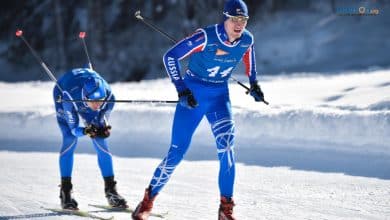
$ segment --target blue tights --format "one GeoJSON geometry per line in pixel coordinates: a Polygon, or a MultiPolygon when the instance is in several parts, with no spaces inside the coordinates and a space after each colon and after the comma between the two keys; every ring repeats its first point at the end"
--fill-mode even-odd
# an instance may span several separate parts
{"type": "Polygon", "coordinates": [[[220,169],[219,170],[219,188],[221,196],[229,197],[233,197],[233,189],[235,174],[235,163],[233,147],[234,147],[234,122],[232,118],[231,108],[227,86],[212,87],[212,88],[202,85],[202,83],[186,82],[187,86],[189,86],[198,102],[199,106],[194,109],[188,109],[178,104],[175,112],[172,133],[171,145],[166,156],[156,169],[150,183],[152,196],[156,195],[168,181],[174,170],[183,158],[189,147],[193,134],[203,117],[206,116],[216,141],[220,169]]]}
{"type": "MultiPolygon", "coordinates": [[[[59,161],[61,177],[71,177],[73,168],[74,152],[77,146],[78,138],[73,135],[67,125],[59,121],[59,126],[62,132],[63,138],[62,148],[61,146],[59,161]]],[[[103,177],[107,177],[114,176],[112,157],[111,153],[109,151],[106,139],[100,138],[92,138],[93,145],[97,153],[98,164],[103,177]]]]}

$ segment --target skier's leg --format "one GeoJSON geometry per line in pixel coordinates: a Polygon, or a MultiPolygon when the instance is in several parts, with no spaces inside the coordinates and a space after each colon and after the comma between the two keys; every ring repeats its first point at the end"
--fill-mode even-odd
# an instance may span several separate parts
{"type": "Polygon", "coordinates": [[[72,134],[70,129],[65,120],[64,112],[61,104],[56,101],[59,95],[61,94],[57,87],[53,91],[53,96],[55,105],[57,120],[60,129],[62,134],[62,144],[59,157],[59,163],[61,179],[60,199],[62,208],[67,209],[77,209],[78,204],[76,200],[72,196],[72,188],[73,186],[71,180],[73,165],[74,151],[77,146],[77,138],[72,134]]]}
{"type": "Polygon", "coordinates": [[[187,150],[191,141],[192,136],[195,130],[202,118],[204,110],[201,105],[194,109],[190,110],[178,104],[175,112],[172,133],[171,145],[167,154],[167,155],[156,169],[149,186],[145,191],[143,199],[137,206],[132,215],[132,219],[138,220],[147,219],[153,207],[153,203],[158,193],[168,181],[175,168],[179,164],[187,150]]]}
{"type": "Polygon", "coordinates": [[[67,177],[71,177],[73,168],[74,152],[77,146],[77,137],[74,136],[71,132],[67,125],[61,122],[58,122],[59,126],[61,130],[63,138],[63,140],[60,152],[59,161],[60,169],[60,173],[62,178],[67,177]]]}
{"type": "Polygon", "coordinates": [[[217,145],[218,156],[219,162],[219,175],[218,180],[221,197],[221,202],[219,206],[218,215],[218,219],[230,220],[234,220],[233,211],[234,204],[233,197],[233,192],[235,172],[234,145],[234,123],[231,111],[230,102],[227,96],[225,101],[216,102],[210,109],[215,111],[210,111],[210,113],[206,114],[207,118],[210,123],[217,145]]]}
{"type": "Polygon", "coordinates": [[[191,141],[193,133],[199,124],[204,114],[204,110],[201,105],[196,108],[190,110],[178,104],[175,112],[173,124],[172,131],[171,145],[168,152],[166,156],[160,164],[156,169],[154,173],[153,177],[150,183],[150,191],[151,197],[154,197],[162,188],[168,181],[171,175],[176,167],[182,160],[184,155],[187,151],[191,141]]]}
{"type": "Polygon", "coordinates": [[[213,104],[212,109],[215,111],[210,111],[206,115],[209,122],[216,141],[218,156],[220,162],[219,179],[219,187],[221,195],[230,198],[233,196],[233,191],[235,175],[234,141],[235,137],[234,128],[234,123],[231,111],[230,101],[226,99],[213,104]]]}
{"type": "Polygon", "coordinates": [[[74,151],[77,145],[77,138],[71,134],[70,130],[66,124],[59,120],[59,126],[62,132],[63,138],[63,143],[61,148],[59,160],[61,177],[61,183],[60,196],[61,204],[62,208],[67,209],[77,209],[77,201],[73,198],[72,193],[72,188],[73,186],[71,180],[73,165],[74,151]]]}
{"type": "Polygon", "coordinates": [[[74,155],[74,151],[77,146],[77,138],[72,134],[70,129],[66,122],[66,121],[62,104],[56,101],[61,94],[61,93],[56,86],[53,91],[53,98],[55,106],[57,122],[62,134],[62,144],[59,157],[59,164],[61,177],[63,178],[72,176],[73,162],[74,155]]]}
{"type": "Polygon", "coordinates": [[[98,160],[98,164],[105,183],[104,192],[105,190],[105,195],[109,204],[114,207],[118,207],[125,208],[127,207],[127,201],[123,197],[118,194],[116,185],[117,183],[114,178],[113,163],[112,156],[109,150],[106,139],[102,138],[92,138],[93,144],[97,153],[98,160]]]}
{"type": "Polygon", "coordinates": [[[113,165],[112,156],[110,152],[107,144],[107,140],[104,138],[94,138],[92,139],[93,145],[97,153],[98,164],[102,175],[104,177],[109,177],[114,176],[113,165]]]}
{"type": "Polygon", "coordinates": [[[216,140],[219,162],[220,160],[219,181],[219,187],[221,196],[221,200],[218,212],[218,219],[230,220],[234,220],[233,211],[234,204],[233,197],[233,193],[235,173],[234,143],[234,122],[232,116],[230,102],[227,96],[223,99],[217,102],[208,110],[215,110],[213,111],[208,111],[211,113],[206,114],[207,118],[211,125],[212,130],[216,140]]]}

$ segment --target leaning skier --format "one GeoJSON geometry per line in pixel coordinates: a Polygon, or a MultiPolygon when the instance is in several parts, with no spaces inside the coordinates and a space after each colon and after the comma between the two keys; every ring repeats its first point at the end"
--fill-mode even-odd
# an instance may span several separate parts
{"type": "Polygon", "coordinates": [[[234,220],[233,209],[234,204],[233,195],[233,190],[235,174],[234,141],[235,137],[234,130],[234,123],[232,115],[228,87],[228,80],[233,70],[242,58],[245,65],[247,75],[251,84],[250,93],[256,101],[264,101],[264,96],[257,82],[254,47],[254,40],[252,34],[245,29],[249,17],[246,4],[241,0],[229,0],[225,3],[222,23],[200,29],[191,36],[186,38],[175,45],[164,54],[164,62],[166,70],[178,92],[179,100],[174,116],[171,144],[167,155],[156,169],[149,185],[145,191],[143,200],[138,205],[132,216],[133,219],[140,220],[147,219],[152,209],[154,200],[163,187],[167,183],[175,168],[180,163],[189,147],[193,133],[205,115],[210,124],[216,141],[218,156],[220,162],[219,177],[220,203],[218,214],[218,220],[234,220]],[[179,60],[189,57],[188,67],[183,78],[181,75],[179,60]]]}
{"type": "Polygon", "coordinates": [[[60,201],[63,209],[78,209],[77,201],[72,197],[72,184],[71,179],[73,166],[74,150],[76,149],[78,138],[86,135],[90,137],[97,154],[99,167],[105,183],[104,192],[110,206],[126,208],[127,204],[126,200],[118,194],[114,177],[112,156],[108,148],[106,139],[110,134],[111,126],[107,123],[110,113],[114,106],[114,102],[107,103],[103,101],[114,101],[115,99],[107,82],[96,72],[87,68],[74,69],[64,74],[58,81],[53,91],[53,96],[55,103],[56,115],[58,124],[62,133],[63,139],[59,160],[61,178],[60,201]],[[79,116],[83,119],[85,126],[79,126],[79,116]],[[85,100],[85,102],[67,102],[70,100],[85,100]]]}

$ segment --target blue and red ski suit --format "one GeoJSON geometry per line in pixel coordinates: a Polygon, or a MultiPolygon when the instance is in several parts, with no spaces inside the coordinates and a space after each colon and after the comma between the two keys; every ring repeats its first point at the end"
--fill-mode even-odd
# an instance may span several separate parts
{"type": "Polygon", "coordinates": [[[175,111],[172,132],[171,144],[167,155],[156,169],[150,183],[151,191],[151,196],[156,195],[168,181],[175,168],[180,162],[187,151],[192,137],[195,130],[205,115],[210,124],[216,143],[220,167],[219,172],[219,187],[221,195],[229,198],[233,196],[233,190],[235,174],[234,141],[235,137],[234,127],[234,122],[231,110],[231,105],[228,88],[228,80],[237,64],[243,59],[245,70],[250,82],[256,82],[255,54],[253,47],[254,40],[252,35],[249,31],[245,30],[241,37],[233,43],[229,43],[227,35],[225,31],[223,23],[197,30],[193,35],[186,38],[179,42],[166,52],[163,58],[164,64],[167,72],[171,80],[179,93],[189,88],[199,104],[195,109],[189,109],[178,104],[175,111]],[[185,72],[184,76],[181,75],[181,67],[179,61],[189,56],[188,68],[185,72]]]}

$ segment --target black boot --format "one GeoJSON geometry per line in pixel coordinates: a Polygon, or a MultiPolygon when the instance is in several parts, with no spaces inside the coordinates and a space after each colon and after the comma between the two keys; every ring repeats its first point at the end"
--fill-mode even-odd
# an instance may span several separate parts
{"type": "Polygon", "coordinates": [[[127,203],[127,202],[123,197],[118,194],[116,187],[116,181],[114,180],[114,176],[110,176],[112,177],[104,177],[105,185],[105,195],[107,199],[110,206],[117,208],[128,208],[127,203]]]}
{"type": "Polygon", "coordinates": [[[64,177],[63,179],[62,177],[61,184],[60,195],[61,205],[63,209],[78,210],[78,204],[76,200],[72,197],[72,188],[71,177],[64,177]]]}

